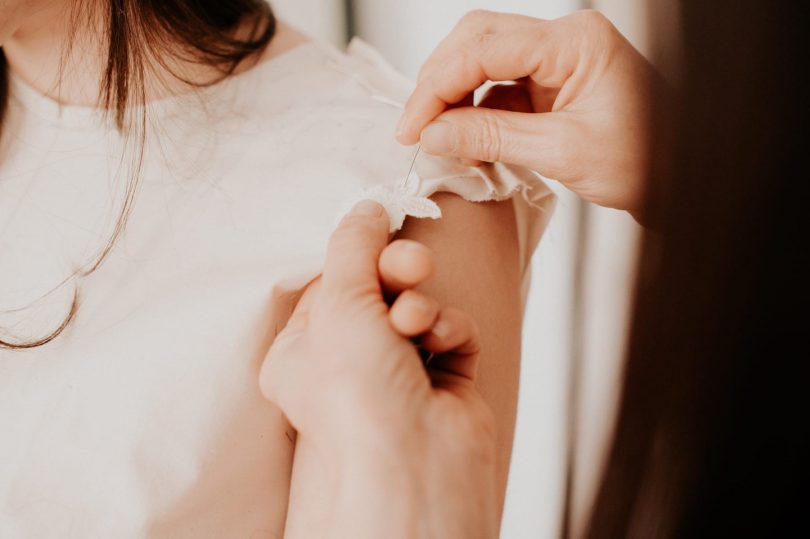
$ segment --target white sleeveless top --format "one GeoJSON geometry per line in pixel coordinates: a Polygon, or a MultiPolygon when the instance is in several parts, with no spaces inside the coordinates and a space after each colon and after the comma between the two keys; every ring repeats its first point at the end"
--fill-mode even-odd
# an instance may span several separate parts
{"type": "Polygon", "coordinates": [[[276,332],[283,327],[302,287],[319,273],[328,236],[342,213],[364,195],[383,201],[397,228],[405,215],[438,218],[437,209],[426,197],[437,191],[453,191],[472,201],[515,198],[523,260],[527,263],[553,206],[553,196],[533,173],[499,164],[475,169],[421,153],[406,187],[400,187],[416,149],[398,146],[392,135],[410,86],[363,43],[355,42],[347,55],[319,43],[307,43],[196,94],[153,102],[136,197],[127,225],[102,265],[88,276],[72,275],[92,261],[111,236],[127,183],[132,176],[138,139],[128,141],[93,108],[60,107],[12,76],[9,109],[0,147],[0,324],[2,340],[20,342],[42,337],[59,325],[77,292],[78,312],[66,330],[50,344],[27,350],[0,349],[0,537],[218,537],[273,537],[283,529],[293,450],[291,429],[277,409],[263,400],[256,381],[263,357],[276,332]]]}

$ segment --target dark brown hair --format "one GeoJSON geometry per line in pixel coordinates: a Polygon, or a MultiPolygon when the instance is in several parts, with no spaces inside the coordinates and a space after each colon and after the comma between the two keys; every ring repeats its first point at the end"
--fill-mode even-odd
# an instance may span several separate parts
{"type": "MultiPolygon", "coordinates": [[[[100,83],[99,104],[114,117],[121,130],[135,129],[139,136],[135,159],[135,172],[126,189],[120,217],[107,243],[91,263],[75,273],[80,276],[95,271],[107,256],[123,230],[134,201],[146,127],[146,108],[141,109],[140,118],[127,118],[128,112],[135,106],[146,104],[147,78],[158,73],[164,73],[191,86],[202,86],[214,83],[231,74],[242,61],[263,50],[275,34],[276,22],[270,7],[264,0],[75,0],[73,25],[75,34],[85,27],[102,27],[106,52],[100,83]],[[216,75],[205,81],[189,80],[172,68],[175,60],[214,67],[216,75]]],[[[43,337],[30,342],[10,342],[0,339],[0,348],[22,349],[40,346],[49,342],[61,334],[76,312],[78,301],[78,288],[68,313],[60,326],[43,337]]],[[[0,48],[0,130],[7,107],[8,91],[7,62],[0,48]]]]}
{"type": "MultiPolygon", "coordinates": [[[[799,73],[803,43],[799,1],[682,0],[684,84],[681,94],[672,152],[655,155],[659,166],[652,172],[648,206],[656,229],[645,240],[622,400],[612,450],[591,517],[588,538],[741,537],[786,537],[801,514],[798,488],[808,451],[806,354],[798,314],[808,307],[804,283],[808,274],[802,208],[806,204],[800,147],[804,101],[799,73]]],[[[658,125],[658,140],[668,140],[670,125],[658,125]]]]}

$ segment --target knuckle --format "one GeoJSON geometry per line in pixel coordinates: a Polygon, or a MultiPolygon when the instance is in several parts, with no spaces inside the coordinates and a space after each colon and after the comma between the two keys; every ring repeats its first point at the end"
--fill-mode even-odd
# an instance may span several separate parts
{"type": "Polygon", "coordinates": [[[480,25],[491,18],[492,14],[490,11],[479,9],[475,9],[466,13],[460,20],[459,26],[468,27],[474,27],[480,25]]]}
{"type": "Polygon", "coordinates": [[[474,61],[477,66],[479,57],[490,53],[493,48],[497,34],[493,33],[490,27],[484,24],[479,24],[475,27],[469,29],[466,33],[465,39],[466,45],[461,52],[466,58],[466,62],[474,61]]]}
{"type": "Polygon", "coordinates": [[[591,9],[587,9],[576,12],[573,16],[578,23],[589,30],[604,30],[612,26],[610,22],[604,14],[597,10],[591,9]]]}
{"type": "Polygon", "coordinates": [[[502,156],[504,130],[501,122],[497,115],[485,111],[482,116],[480,129],[476,130],[476,138],[473,145],[478,149],[479,156],[486,161],[491,162],[500,161],[502,156]]]}
{"type": "Polygon", "coordinates": [[[600,11],[590,9],[579,11],[573,15],[578,34],[588,40],[601,46],[605,43],[610,41],[615,32],[615,28],[611,21],[600,11]]]}
{"type": "Polygon", "coordinates": [[[472,47],[478,49],[478,54],[486,54],[491,47],[492,39],[495,35],[490,32],[482,29],[472,33],[470,38],[472,47]]]}

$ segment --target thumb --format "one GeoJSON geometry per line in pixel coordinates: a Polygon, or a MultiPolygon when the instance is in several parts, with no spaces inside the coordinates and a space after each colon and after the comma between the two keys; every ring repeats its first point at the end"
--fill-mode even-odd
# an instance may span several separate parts
{"type": "Polygon", "coordinates": [[[360,290],[379,292],[378,260],[389,239],[389,220],[384,208],[378,203],[369,200],[365,200],[358,203],[342,220],[330,238],[325,260],[322,281],[323,290],[333,293],[355,293],[360,290]]]}
{"type": "Polygon", "coordinates": [[[430,154],[490,162],[502,162],[526,167],[558,180],[564,180],[566,175],[570,175],[573,158],[572,149],[578,138],[577,133],[580,129],[567,112],[541,113],[528,113],[497,110],[481,107],[466,107],[446,111],[440,115],[421,132],[422,149],[430,154]]]}

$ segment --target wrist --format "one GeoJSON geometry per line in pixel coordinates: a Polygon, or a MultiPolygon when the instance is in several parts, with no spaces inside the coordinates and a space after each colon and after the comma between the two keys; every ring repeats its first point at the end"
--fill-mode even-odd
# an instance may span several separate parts
{"type": "Polygon", "coordinates": [[[407,539],[427,537],[425,525],[428,515],[424,507],[419,507],[427,499],[422,489],[425,480],[419,474],[419,470],[410,465],[414,456],[403,452],[399,454],[385,450],[377,451],[365,449],[357,452],[340,464],[332,506],[331,529],[339,532],[337,536],[355,539],[375,539],[381,537],[393,539],[407,539]]]}
{"type": "Polygon", "coordinates": [[[494,451],[484,450],[464,440],[452,443],[446,432],[411,432],[410,439],[392,443],[392,439],[360,440],[352,452],[343,449],[341,462],[334,462],[336,477],[330,529],[340,531],[340,537],[365,538],[417,539],[436,537],[451,539],[486,539],[497,537],[498,527],[497,494],[493,459],[494,451]]]}

